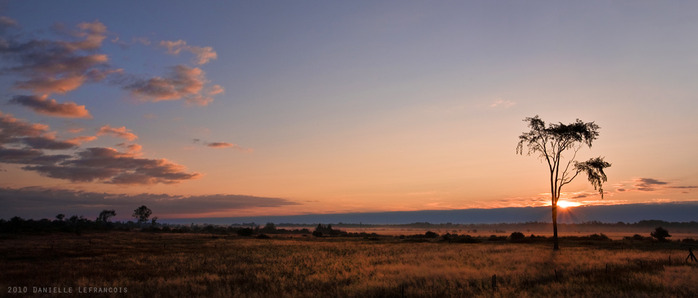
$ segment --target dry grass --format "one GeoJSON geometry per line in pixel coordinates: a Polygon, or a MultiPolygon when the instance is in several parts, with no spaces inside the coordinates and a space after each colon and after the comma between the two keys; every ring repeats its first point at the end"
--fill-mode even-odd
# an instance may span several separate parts
{"type": "Polygon", "coordinates": [[[33,287],[72,287],[74,292],[83,287],[126,287],[128,296],[167,297],[319,297],[345,296],[384,297],[460,297],[481,296],[493,297],[588,296],[614,297],[621,296],[698,297],[698,266],[682,263],[687,253],[676,246],[657,247],[650,243],[640,247],[609,245],[604,246],[563,243],[563,251],[553,252],[547,244],[480,243],[474,244],[400,242],[396,240],[376,241],[357,239],[278,239],[214,238],[204,235],[189,235],[134,233],[104,233],[106,234],[29,236],[0,240],[0,283],[4,296],[20,296],[7,293],[8,287],[27,286],[31,296],[33,287]],[[497,289],[492,288],[492,277],[497,274],[497,289]]]}

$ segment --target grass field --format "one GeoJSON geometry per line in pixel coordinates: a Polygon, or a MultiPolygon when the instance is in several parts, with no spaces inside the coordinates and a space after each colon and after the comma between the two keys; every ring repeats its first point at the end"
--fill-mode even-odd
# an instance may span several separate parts
{"type": "Polygon", "coordinates": [[[113,291],[107,296],[176,297],[355,297],[458,297],[483,296],[492,297],[589,296],[600,297],[644,296],[653,297],[698,297],[698,265],[684,263],[688,249],[676,242],[664,243],[609,241],[561,241],[562,251],[553,252],[549,243],[527,243],[485,242],[472,244],[439,242],[412,242],[389,237],[373,240],[358,238],[325,238],[303,237],[262,239],[196,234],[157,234],[141,232],[113,232],[81,235],[65,234],[4,237],[0,242],[0,281],[3,297],[62,296],[35,292],[57,291],[72,292],[70,296],[93,296],[100,291],[113,291]]]}

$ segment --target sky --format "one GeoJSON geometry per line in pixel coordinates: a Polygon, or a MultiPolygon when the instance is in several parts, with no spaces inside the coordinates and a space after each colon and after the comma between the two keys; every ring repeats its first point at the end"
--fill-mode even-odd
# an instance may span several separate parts
{"type": "Polygon", "coordinates": [[[51,1],[0,1],[0,208],[0,217],[50,218],[59,213],[96,217],[100,210],[116,209],[118,219],[128,219],[134,208],[146,204],[160,218],[177,218],[372,212],[541,206],[550,205],[547,166],[535,156],[516,155],[517,137],[528,129],[522,119],[538,115],[547,123],[593,121],[602,128],[592,147],[579,150],[578,159],[602,156],[610,163],[604,198],[581,176],[564,188],[561,200],[584,205],[697,201],[698,188],[698,99],[698,3],[685,1],[341,1],[51,1]]]}

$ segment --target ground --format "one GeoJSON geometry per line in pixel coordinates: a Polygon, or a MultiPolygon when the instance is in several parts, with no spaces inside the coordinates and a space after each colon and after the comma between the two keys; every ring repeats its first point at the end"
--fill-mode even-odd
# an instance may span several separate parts
{"type": "Polygon", "coordinates": [[[698,297],[698,265],[685,263],[687,245],[678,242],[660,243],[648,241],[562,239],[562,250],[553,252],[549,242],[510,243],[502,240],[490,241],[484,237],[480,243],[451,243],[434,239],[400,239],[396,237],[348,238],[320,238],[309,236],[283,236],[261,239],[233,235],[175,234],[140,232],[103,232],[78,235],[61,233],[45,235],[4,235],[0,241],[0,283],[5,297],[55,296],[57,292],[71,292],[69,296],[94,296],[106,291],[108,296],[175,297],[416,297],[444,297],[501,296],[505,297],[578,296],[596,297],[641,296],[698,297]]]}

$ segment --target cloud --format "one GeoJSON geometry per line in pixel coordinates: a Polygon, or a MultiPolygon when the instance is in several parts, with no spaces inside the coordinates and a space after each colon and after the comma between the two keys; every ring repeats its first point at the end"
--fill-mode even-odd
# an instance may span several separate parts
{"type": "Polygon", "coordinates": [[[218,149],[223,149],[227,148],[239,150],[239,151],[252,152],[253,150],[249,148],[245,148],[236,144],[227,142],[205,142],[199,139],[193,139],[193,143],[200,143],[206,146],[206,147],[218,149]]]}
{"type": "Polygon", "coordinates": [[[37,172],[48,177],[69,180],[75,182],[91,182],[95,181],[112,184],[155,184],[159,183],[168,184],[199,178],[202,174],[196,173],[186,173],[184,167],[164,159],[155,159],[137,158],[134,153],[122,153],[112,148],[94,147],[79,152],[75,158],[67,159],[59,163],[50,165],[26,166],[23,169],[37,172]]]}
{"type": "Polygon", "coordinates": [[[136,155],[140,154],[142,150],[142,146],[138,144],[131,144],[121,143],[116,145],[119,147],[121,147],[126,149],[128,153],[136,155]]]}
{"type": "Polygon", "coordinates": [[[16,20],[13,19],[6,16],[0,16],[0,33],[2,33],[5,29],[6,28],[13,27],[17,27],[19,26],[16,20]]]}
{"type": "Polygon", "coordinates": [[[132,141],[138,138],[138,136],[124,126],[116,128],[114,128],[109,125],[103,125],[99,130],[97,134],[97,136],[106,135],[112,135],[116,137],[122,138],[127,140],[132,141]]]}
{"type": "Polygon", "coordinates": [[[79,137],[72,138],[68,140],[65,141],[68,142],[69,142],[79,146],[80,145],[83,143],[88,142],[90,142],[95,140],[98,138],[95,136],[77,136],[79,137]]]}
{"type": "Polygon", "coordinates": [[[11,66],[2,70],[23,76],[26,80],[19,80],[14,83],[14,88],[28,90],[38,94],[66,93],[76,89],[88,81],[98,81],[104,78],[106,74],[110,73],[107,63],[109,59],[107,55],[92,52],[101,47],[102,42],[106,37],[106,26],[98,21],[90,23],[81,23],[76,26],[76,30],[68,31],[69,35],[79,39],[74,41],[32,39],[27,41],[22,41],[11,39],[0,43],[0,57],[10,62],[11,66]]]}
{"type": "Polygon", "coordinates": [[[44,155],[43,151],[30,148],[25,148],[17,149],[0,147],[0,162],[5,163],[29,165],[39,165],[48,166],[52,165],[71,157],[68,155],[44,155]]]}
{"type": "Polygon", "coordinates": [[[154,102],[168,100],[178,100],[184,98],[188,100],[192,100],[199,101],[195,97],[202,96],[200,93],[207,82],[204,72],[198,68],[190,68],[181,64],[171,68],[171,72],[165,77],[155,77],[148,79],[137,79],[124,87],[134,95],[154,102]]]}
{"type": "Polygon", "coordinates": [[[218,194],[191,196],[181,196],[165,194],[152,194],[146,193],[131,195],[80,191],[39,187],[11,188],[0,187],[0,205],[7,207],[0,210],[0,218],[8,218],[14,216],[19,216],[33,218],[52,218],[59,213],[84,215],[88,217],[98,215],[103,209],[115,209],[117,213],[117,218],[128,219],[135,208],[141,205],[146,205],[152,210],[155,216],[164,217],[188,216],[216,212],[261,208],[280,207],[300,204],[283,198],[246,196],[247,195],[218,194]]]}
{"type": "Polygon", "coordinates": [[[634,185],[637,190],[644,191],[653,191],[655,190],[657,186],[667,185],[669,183],[650,178],[637,178],[639,179],[635,179],[635,183],[634,185]]]}
{"type": "Polygon", "coordinates": [[[206,146],[213,148],[220,148],[239,147],[238,145],[230,143],[224,142],[214,142],[206,144],[206,146]]]}
{"type": "Polygon", "coordinates": [[[508,100],[499,99],[490,104],[490,108],[505,108],[505,109],[513,106],[516,104],[515,102],[508,100]]]}
{"type": "Polygon", "coordinates": [[[207,64],[211,59],[217,59],[217,53],[210,47],[203,47],[193,46],[187,45],[186,41],[182,40],[178,40],[176,41],[161,41],[159,46],[167,48],[167,53],[173,55],[179,55],[181,51],[187,51],[195,55],[194,62],[199,65],[207,64]]]}
{"type": "Polygon", "coordinates": [[[659,179],[653,178],[636,178],[628,182],[621,183],[614,185],[617,192],[630,192],[635,191],[650,192],[667,190],[672,189],[677,189],[684,190],[684,194],[693,189],[698,189],[698,186],[690,185],[675,185],[671,182],[667,182],[659,179]],[[630,186],[626,185],[630,183],[630,186]]]}
{"type": "Polygon", "coordinates": [[[194,105],[205,106],[214,101],[213,96],[224,93],[223,87],[219,85],[215,85],[205,89],[202,93],[201,93],[187,98],[186,103],[194,105]]]}
{"type": "MultiPolygon", "coordinates": [[[[48,177],[67,180],[75,182],[98,182],[114,184],[154,184],[159,183],[170,184],[198,178],[202,175],[195,172],[187,172],[185,167],[165,159],[150,159],[138,157],[142,148],[139,144],[123,145],[129,152],[123,153],[111,148],[98,147],[88,148],[78,152],[74,155],[46,155],[43,150],[56,150],[73,149],[83,142],[94,140],[95,136],[82,136],[65,141],[55,140],[55,132],[49,132],[49,126],[31,123],[0,113],[0,162],[26,165],[21,169],[35,172],[48,177]],[[21,148],[8,148],[3,145],[25,145],[21,148]]],[[[105,124],[97,135],[110,134],[130,140],[135,140],[137,136],[124,127],[114,128],[105,124]]]]}
{"type": "Polygon", "coordinates": [[[32,148],[37,149],[60,150],[71,149],[77,147],[77,144],[67,141],[58,141],[52,138],[44,136],[39,137],[26,137],[21,139],[22,143],[32,148]]]}
{"type": "Polygon", "coordinates": [[[40,136],[49,132],[49,126],[42,124],[34,123],[30,123],[20,119],[18,119],[9,114],[3,114],[0,110],[0,144],[16,141],[20,137],[35,137],[40,136]]]}
{"type": "Polygon", "coordinates": [[[58,103],[55,99],[47,99],[48,95],[38,96],[32,95],[28,96],[24,95],[16,95],[9,101],[10,103],[25,106],[40,114],[69,118],[92,118],[89,112],[84,105],[78,105],[73,102],[58,103]]]}
{"type": "MultiPolygon", "coordinates": [[[[40,124],[30,123],[20,119],[15,118],[11,115],[0,112],[0,145],[7,144],[24,145],[31,149],[39,149],[58,150],[71,149],[77,147],[77,143],[73,141],[64,141],[56,140],[54,132],[50,132],[48,126],[40,124]]],[[[28,150],[25,154],[36,155],[37,153],[32,150],[28,150]]],[[[12,151],[5,151],[6,154],[10,154],[12,151]]],[[[19,153],[14,152],[15,155],[19,153]]]]}

